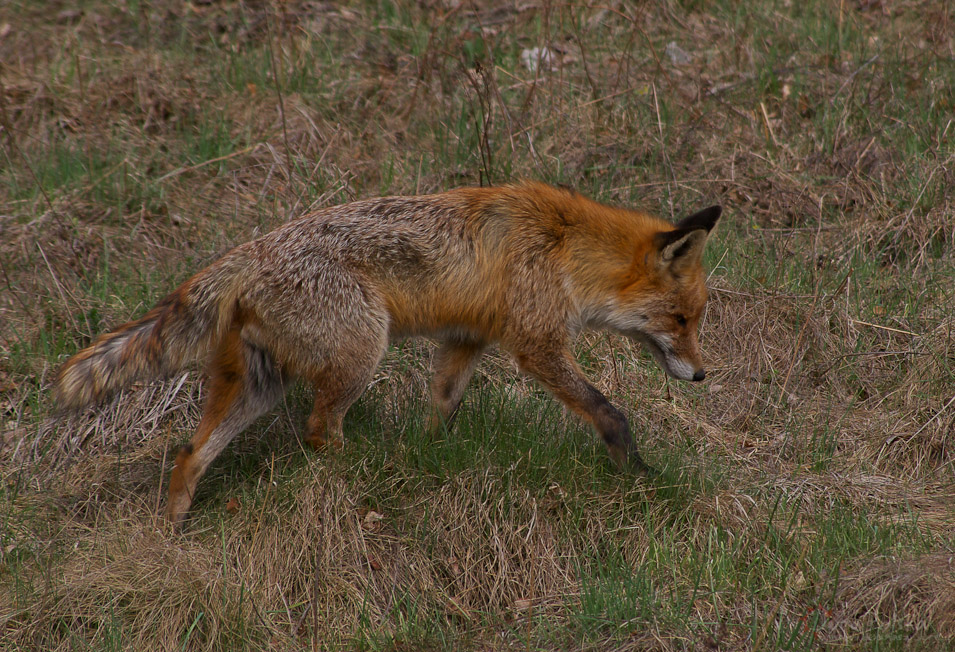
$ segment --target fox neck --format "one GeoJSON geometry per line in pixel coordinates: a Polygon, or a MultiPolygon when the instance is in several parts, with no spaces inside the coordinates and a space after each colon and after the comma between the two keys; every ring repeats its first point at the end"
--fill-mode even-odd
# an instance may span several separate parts
{"type": "MultiPolygon", "coordinates": [[[[631,265],[621,262],[614,268],[604,271],[605,276],[593,272],[581,275],[572,275],[572,279],[565,283],[575,307],[575,330],[611,330],[629,336],[643,331],[648,319],[638,312],[624,309],[622,304],[620,290],[628,285],[632,270],[631,265]]],[[[607,268],[607,261],[602,261],[601,267],[607,268]]]]}
{"type": "Polygon", "coordinates": [[[626,310],[623,306],[623,291],[638,286],[649,286],[654,273],[648,266],[650,248],[648,236],[646,246],[636,242],[618,243],[616,247],[591,248],[588,254],[573,257],[569,285],[579,317],[580,327],[588,329],[608,329],[632,336],[642,331],[647,319],[638,311],[626,310]],[[601,251],[605,254],[595,258],[592,251],[601,251]]]}

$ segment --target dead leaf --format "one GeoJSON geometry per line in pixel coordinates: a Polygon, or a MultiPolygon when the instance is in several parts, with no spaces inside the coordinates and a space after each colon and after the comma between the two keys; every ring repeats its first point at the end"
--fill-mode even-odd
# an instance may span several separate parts
{"type": "Polygon", "coordinates": [[[367,530],[372,530],[377,529],[379,523],[384,517],[382,514],[372,510],[369,510],[365,515],[362,521],[362,527],[367,530]]]}

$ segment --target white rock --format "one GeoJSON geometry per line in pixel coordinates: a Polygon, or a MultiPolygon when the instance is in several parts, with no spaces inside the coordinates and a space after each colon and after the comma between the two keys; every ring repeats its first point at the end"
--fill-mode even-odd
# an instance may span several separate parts
{"type": "Polygon", "coordinates": [[[681,65],[691,63],[692,58],[688,53],[678,46],[678,45],[674,40],[666,44],[665,53],[674,64],[681,65]]]}
{"type": "Polygon", "coordinates": [[[557,57],[554,51],[546,47],[541,48],[535,47],[528,49],[524,49],[521,53],[521,61],[525,68],[531,72],[536,73],[539,67],[543,70],[554,70],[557,61],[557,57]]]}

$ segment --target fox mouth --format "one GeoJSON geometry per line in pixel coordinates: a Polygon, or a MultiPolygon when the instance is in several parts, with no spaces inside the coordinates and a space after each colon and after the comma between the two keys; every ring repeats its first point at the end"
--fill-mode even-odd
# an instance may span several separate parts
{"type": "Polygon", "coordinates": [[[647,335],[640,333],[638,338],[643,343],[654,359],[663,369],[668,371],[666,363],[666,353],[663,349],[652,336],[647,335]]]}
{"type": "Polygon", "coordinates": [[[651,335],[641,333],[637,336],[644,344],[651,354],[654,359],[666,373],[676,378],[683,380],[694,380],[694,371],[691,366],[676,356],[671,347],[660,342],[658,339],[651,335]]]}

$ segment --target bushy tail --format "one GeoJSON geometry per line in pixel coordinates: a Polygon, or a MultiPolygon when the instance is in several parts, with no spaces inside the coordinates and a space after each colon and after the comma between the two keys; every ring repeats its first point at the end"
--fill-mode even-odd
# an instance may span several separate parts
{"type": "Polygon", "coordinates": [[[124,324],[114,331],[100,336],[92,344],[69,359],[58,372],[53,391],[55,399],[62,409],[76,409],[102,401],[115,392],[137,381],[166,376],[203,357],[227,329],[234,317],[245,266],[241,258],[233,252],[189,279],[140,319],[124,324]]]}

